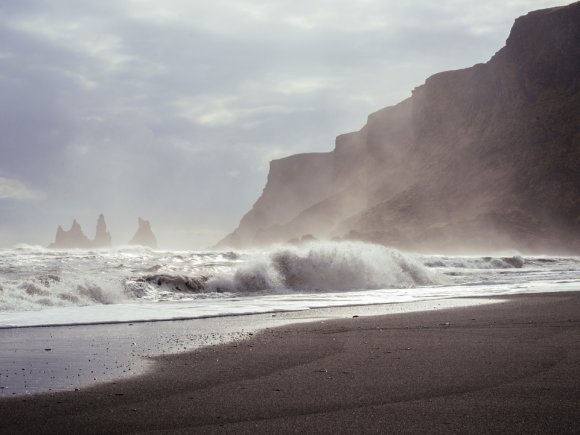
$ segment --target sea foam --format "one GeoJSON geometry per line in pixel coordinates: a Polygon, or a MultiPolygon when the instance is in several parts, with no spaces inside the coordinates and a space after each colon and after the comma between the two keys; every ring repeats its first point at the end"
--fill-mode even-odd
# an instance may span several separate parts
{"type": "Polygon", "coordinates": [[[315,242],[302,246],[281,246],[262,251],[232,252],[180,252],[137,249],[98,250],[94,251],[72,250],[53,251],[32,247],[21,247],[0,253],[0,312],[43,309],[50,307],[58,307],[124,303],[134,301],[176,301],[186,299],[254,293],[276,294],[299,291],[313,291],[322,292],[387,288],[404,288],[441,283],[444,275],[428,268],[412,257],[390,248],[361,242],[315,242]]]}
{"type": "Polygon", "coordinates": [[[340,291],[358,289],[405,288],[442,283],[444,279],[440,274],[429,269],[415,259],[396,250],[377,245],[354,242],[316,242],[303,246],[284,246],[264,254],[257,259],[239,267],[231,273],[214,277],[207,282],[206,287],[210,291],[235,293],[271,290],[328,291],[340,291]]]}
{"type": "Polygon", "coordinates": [[[347,304],[389,302],[420,298],[509,293],[534,289],[559,289],[580,284],[580,257],[495,257],[415,255],[378,245],[351,241],[334,242],[318,241],[299,246],[286,245],[257,250],[231,252],[165,251],[140,248],[123,248],[100,250],[48,250],[42,247],[26,246],[0,250],[0,316],[7,320],[7,313],[54,310],[81,307],[98,307],[113,313],[113,306],[148,305],[148,310],[167,310],[170,303],[175,308],[181,304],[187,317],[239,312],[241,304],[250,304],[240,312],[250,312],[260,305],[259,312],[309,306],[316,300],[317,306],[336,303],[347,304]]]}

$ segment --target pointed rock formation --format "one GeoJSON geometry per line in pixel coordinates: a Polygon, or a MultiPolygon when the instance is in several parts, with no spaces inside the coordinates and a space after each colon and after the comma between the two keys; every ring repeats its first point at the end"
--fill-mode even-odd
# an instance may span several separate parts
{"type": "Polygon", "coordinates": [[[343,237],[361,239],[419,251],[453,252],[514,248],[526,251],[580,252],[580,1],[566,6],[532,12],[516,20],[505,46],[486,63],[460,70],[440,73],[429,78],[405,101],[371,114],[361,131],[338,136],[333,152],[321,154],[303,154],[272,161],[265,190],[235,231],[223,240],[219,245],[240,247],[283,241],[310,233],[317,237],[343,237]]]}
{"type": "Polygon", "coordinates": [[[49,248],[58,249],[81,249],[102,248],[111,247],[112,243],[110,234],[107,229],[104,215],[101,214],[98,219],[97,223],[95,239],[91,240],[84,234],[81,227],[75,219],[69,231],[65,231],[60,225],[57,229],[55,242],[49,245],[49,248]]]}
{"type": "Polygon", "coordinates": [[[153,248],[157,248],[157,240],[155,236],[152,231],[151,227],[150,222],[139,217],[138,220],[138,228],[136,233],[129,243],[131,245],[138,245],[145,246],[153,248]]]}
{"type": "Polygon", "coordinates": [[[83,232],[81,227],[75,219],[74,220],[71,229],[67,231],[63,230],[61,226],[58,227],[56,234],[55,242],[48,246],[49,248],[60,249],[71,249],[78,248],[85,249],[90,248],[92,243],[83,232]]]}
{"type": "Polygon", "coordinates": [[[103,214],[101,214],[98,219],[97,224],[95,237],[92,244],[94,248],[112,247],[112,239],[110,234],[107,230],[105,219],[103,214]]]}

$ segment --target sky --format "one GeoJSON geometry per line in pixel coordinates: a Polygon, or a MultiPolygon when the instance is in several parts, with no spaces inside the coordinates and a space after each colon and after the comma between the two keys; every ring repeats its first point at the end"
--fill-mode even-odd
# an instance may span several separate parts
{"type": "Polygon", "coordinates": [[[19,244],[46,245],[52,241],[58,224],[68,229],[75,217],[92,239],[98,215],[104,213],[115,244],[126,244],[136,230],[138,216],[149,219],[162,248],[199,249],[212,245],[236,227],[243,214],[249,210],[264,188],[270,160],[297,153],[331,151],[336,135],[361,129],[370,113],[403,100],[429,76],[440,71],[463,68],[486,61],[503,46],[515,18],[535,9],[562,5],[568,2],[544,0],[406,0],[124,0],[0,0],[0,248],[19,244]]]}

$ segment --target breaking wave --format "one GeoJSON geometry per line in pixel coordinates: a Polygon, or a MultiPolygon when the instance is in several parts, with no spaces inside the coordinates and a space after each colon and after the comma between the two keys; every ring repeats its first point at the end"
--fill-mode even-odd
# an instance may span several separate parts
{"type": "Polygon", "coordinates": [[[360,242],[317,242],[301,247],[287,247],[279,248],[257,260],[241,266],[231,273],[208,280],[206,287],[209,291],[238,293],[271,290],[318,291],[338,291],[364,289],[397,288],[406,288],[441,283],[443,278],[437,273],[430,270],[419,262],[393,249],[360,242]]]}
{"type": "Polygon", "coordinates": [[[387,247],[356,241],[328,242],[317,241],[302,246],[281,246],[259,251],[220,252],[158,251],[142,248],[122,248],[107,250],[66,250],[56,251],[34,246],[21,246],[8,250],[0,250],[0,313],[35,310],[58,307],[170,301],[219,300],[249,296],[285,296],[295,298],[302,294],[308,298],[340,293],[420,287],[417,294],[434,285],[455,286],[476,285],[490,286],[508,284],[526,285],[531,281],[577,281],[580,274],[580,259],[573,257],[474,257],[409,255],[387,247]]]}
{"type": "Polygon", "coordinates": [[[502,269],[521,268],[524,266],[525,262],[524,258],[518,255],[510,257],[462,257],[440,257],[425,259],[424,264],[428,267],[448,267],[470,269],[502,269]]]}
{"type": "Polygon", "coordinates": [[[405,288],[441,283],[444,275],[428,268],[411,257],[386,247],[358,242],[315,242],[301,247],[279,247],[271,250],[236,253],[230,252],[165,252],[142,249],[99,251],[50,251],[37,247],[18,247],[14,250],[0,252],[0,312],[42,309],[49,307],[76,306],[122,303],[139,300],[154,302],[242,295],[251,293],[322,292],[390,288],[405,288]]]}

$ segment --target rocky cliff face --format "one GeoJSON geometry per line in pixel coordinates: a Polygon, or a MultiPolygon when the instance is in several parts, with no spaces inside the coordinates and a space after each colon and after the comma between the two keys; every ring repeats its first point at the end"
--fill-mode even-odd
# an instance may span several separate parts
{"type": "Polygon", "coordinates": [[[137,245],[149,247],[153,248],[157,248],[157,240],[151,228],[150,222],[139,217],[138,220],[138,228],[136,233],[129,243],[131,245],[137,245]]]}
{"type": "Polygon", "coordinates": [[[580,252],[580,1],[567,6],[532,12],[516,20],[505,46],[489,62],[462,70],[441,73],[428,78],[425,84],[415,89],[411,98],[370,115],[362,130],[338,137],[332,153],[294,156],[272,162],[268,182],[263,194],[238,227],[222,244],[238,246],[283,241],[309,233],[319,237],[343,237],[363,239],[400,247],[430,251],[447,251],[516,248],[529,251],[543,250],[580,252]]]}

